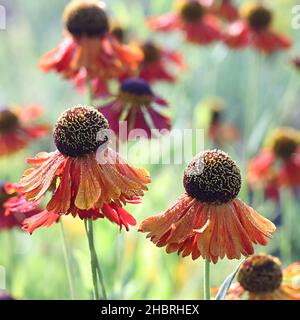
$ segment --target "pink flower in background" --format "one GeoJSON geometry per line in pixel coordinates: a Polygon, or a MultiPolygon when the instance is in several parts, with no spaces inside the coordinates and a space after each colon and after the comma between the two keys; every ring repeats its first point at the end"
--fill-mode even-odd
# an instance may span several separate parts
{"type": "Polygon", "coordinates": [[[169,117],[163,114],[159,109],[168,107],[167,102],[154,94],[149,84],[145,80],[137,78],[130,78],[125,80],[121,83],[119,91],[116,96],[114,96],[112,101],[106,105],[97,109],[105,116],[109,123],[111,129],[119,136],[121,140],[126,140],[131,130],[136,129],[143,129],[146,133],[149,139],[151,136],[151,129],[156,129],[160,130],[165,129],[170,130],[171,126],[169,117]],[[124,137],[119,131],[119,125],[120,121],[127,121],[127,133],[124,137]]]}

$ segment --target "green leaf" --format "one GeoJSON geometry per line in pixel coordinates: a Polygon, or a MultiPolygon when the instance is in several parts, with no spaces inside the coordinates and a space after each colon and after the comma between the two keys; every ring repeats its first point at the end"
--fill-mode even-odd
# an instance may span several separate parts
{"type": "Polygon", "coordinates": [[[234,271],[234,272],[229,275],[224,281],[221,286],[216,296],[216,300],[224,300],[225,297],[232,283],[232,282],[236,275],[241,265],[244,261],[246,259],[243,259],[238,265],[234,271]]]}

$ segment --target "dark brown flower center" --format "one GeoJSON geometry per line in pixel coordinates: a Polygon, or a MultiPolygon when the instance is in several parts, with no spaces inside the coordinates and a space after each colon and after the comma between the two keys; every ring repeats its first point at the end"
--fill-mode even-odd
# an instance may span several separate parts
{"type": "Polygon", "coordinates": [[[66,7],[63,16],[63,18],[66,28],[73,36],[78,38],[84,36],[92,37],[97,36],[102,37],[109,29],[109,24],[107,15],[100,1],[92,0],[85,1],[83,0],[72,0],[66,7]]]}
{"type": "Polygon", "coordinates": [[[92,107],[81,106],[77,106],[67,110],[61,115],[56,124],[54,131],[54,141],[57,148],[61,153],[68,156],[75,157],[95,152],[99,146],[108,141],[108,132],[109,126],[107,121],[101,113],[92,107]]]}
{"type": "Polygon", "coordinates": [[[0,133],[2,133],[9,132],[14,130],[19,126],[19,122],[18,118],[15,113],[7,109],[3,109],[1,110],[0,111],[0,133]]]}
{"type": "Polygon", "coordinates": [[[160,60],[161,54],[160,50],[157,46],[150,42],[146,42],[142,47],[142,49],[144,56],[144,61],[145,63],[149,63],[156,62],[160,60]]]}
{"type": "Polygon", "coordinates": [[[276,156],[279,158],[284,160],[290,158],[296,151],[299,145],[300,140],[300,136],[298,132],[296,130],[290,129],[277,129],[273,134],[271,141],[271,148],[276,156]]]}
{"type": "Polygon", "coordinates": [[[268,293],[273,292],[280,287],[283,278],[280,261],[276,258],[269,255],[260,254],[249,257],[243,264],[240,269],[238,275],[238,280],[241,286],[246,290],[252,293],[259,294],[268,293]]]}
{"type": "Polygon", "coordinates": [[[237,197],[241,187],[241,177],[239,168],[236,164],[225,152],[218,150],[210,150],[208,151],[202,152],[195,157],[188,165],[184,173],[184,177],[183,181],[186,192],[192,197],[197,199],[198,201],[210,203],[221,204],[226,203],[237,197]]]}
{"type": "Polygon", "coordinates": [[[187,0],[182,6],[180,10],[180,14],[182,18],[185,22],[191,22],[191,23],[199,21],[202,17],[204,13],[204,10],[201,4],[196,0],[190,0],[192,1],[187,0]]]}
{"type": "Polygon", "coordinates": [[[253,30],[259,31],[265,29],[269,27],[272,21],[272,12],[268,9],[261,5],[254,5],[245,10],[246,19],[253,30]]]}

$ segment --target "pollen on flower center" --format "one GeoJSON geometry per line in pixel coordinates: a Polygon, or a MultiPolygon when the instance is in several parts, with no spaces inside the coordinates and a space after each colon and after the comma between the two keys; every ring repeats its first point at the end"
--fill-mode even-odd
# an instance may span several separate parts
{"type": "Polygon", "coordinates": [[[61,115],[56,124],[54,131],[54,141],[57,148],[62,154],[73,157],[77,157],[83,155],[96,151],[99,146],[108,141],[108,134],[107,129],[109,129],[108,123],[104,116],[98,111],[91,107],[81,106],[77,106],[67,110],[61,115]]]}
{"type": "Polygon", "coordinates": [[[82,0],[72,0],[66,7],[63,16],[63,20],[67,30],[75,37],[87,36],[91,37],[96,36],[101,36],[106,33],[109,29],[109,24],[107,15],[104,9],[104,6],[102,2],[94,0],[90,0],[86,1],[82,0]]]}
{"type": "Polygon", "coordinates": [[[275,130],[271,138],[270,143],[271,148],[276,156],[281,159],[287,159],[291,157],[296,151],[299,145],[300,139],[299,133],[295,130],[290,128],[281,128],[276,130],[275,130]]]}
{"type": "Polygon", "coordinates": [[[17,116],[11,111],[7,109],[3,109],[1,110],[0,111],[0,132],[3,133],[11,131],[15,129],[19,126],[19,121],[17,116]]]}
{"type": "Polygon", "coordinates": [[[246,4],[242,9],[242,13],[241,13],[247,20],[249,24],[253,29],[258,31],[266,28],[271,24],[272,20],[272,12],[267,8],[261,5],[260,5],[253,3],[249,3],[251,4],[246,4]]]}
{"type": "Polygon", "coordinates": [[[159,48],[152,43],[151,42],[147,42],[142,46],[142,50],[144,55],[144,62],[149,63],[159,61],[161,54],[159,48]]]}
{"type": "Polygon", "coordinates": [[[283,277],[281,268],[281,264],[278,258],[273,257],[269,255],[259,254],[250,257],[244,262],[239,271],[238,276],[238,280],[241,286],[246,290],[252,293],[260,294],[261,293],[268,293],[273,292],[280,287],[283,277]]]}
{"type": "Polygon", "coordinates": [[[181,6],[180,10],[180,14],[183,20],[187,22],[196,22],[200,20],[204,13],[204,10],[200,3],[196,0],[191,0],[193,1],[187,1],[181,6]]]}
{"type": "Polygon", "coordinates": [[[186,192],[192,197],[202,202],[219,204],[226,203],[236,198],[240,190],[241,184],[241,176],[239,168],[236,164],[225,152],[218,150],[209,150],[200,153],[190,162],[185,170],[183,182],[186,192]]]}
{"type": "Polygon", "coordinates": [[[145,80],[141,79],[132,78],[124,81],[122,83],[120,88],[119,97],[124,103],[129,103],[135,105],[147,105],[153,101],[154,97],[154,95],[149,85],[145,80]]]}

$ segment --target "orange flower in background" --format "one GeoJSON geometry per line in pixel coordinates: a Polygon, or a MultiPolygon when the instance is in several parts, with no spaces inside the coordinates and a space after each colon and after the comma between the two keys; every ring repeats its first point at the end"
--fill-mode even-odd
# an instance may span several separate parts
{"type": "Polygon", "coordinates": [[[291,40],[272,31],[271,26],[273,18],[273,14],[271,10],[266,7],[263,4],[255,2],[247,2],[241,9],[241,14],[242,20],[232,23],[228,28],[227,32],[224,36],[224,42],[231,48],[238,49],[250,46],[254,46],[258,50],[268,54],[270,54],[276,51],[291,48],[291,40]]]}
{"type": "Polygon", "coordinates": [[[32,123],[41,116],[42,112],[42,107],[35,105],[20,107],[22,106],[12,106],[0,108],[0,156],[4,156],[12,154],[21,150],[27,147],[29,143],[45,136],[49,133],[50,126],[44,124],[42,125],[34,124],[32,123]]]}
{"type": "Polygon", "coordinates": [[[107,121],[102,114],[92,107],[76,106],[65,111],[57,121],[54,132],[54,141],[58,150],[50,153],[40,153],[33,159],[29,159],[27,163],[36,166],[25,171],[20,183],[20,190],[29,202],[40,202],[49,190],[53,194],[46,207],[47,211],[40,215],[25,219],[23,228],[31,233],[40,226],[48,226],[55,221],[55,217],[70,214],[78,216],[82,219],[89,218],[96,219],[105,217],[122,227],[123,225],[128,231],[129,225],[135,225],[135,219],[121,207],[127,203],[138,203],[143,195],[150,181],[147,170],[134,168],[120,159],[119,155],[108,147],[109,135],[107,121]]]}
{"type": "Polygon", "coordinates": [[[261,254],[257,254],[246,259],[243,263],[238,273],[238,282],[232,285],[226,296],[226,300],[239,300],[243,299],[252,300],[300,300],[300,286],[299,282],[300,276],[300,262],[295,262],[288,267],[282,270],[281,264],[279,259],[270,255],[261,254]]]}
{"type": "Polygon", "coordinates": [[[300,70],[300,57],[298,56],[295,57],[291,59],[291,63],[294,65],[297,70],[300,70]]]}
{"type": "Polygon", "coordinates": [[[276,228],[273,223],[261,216],[253,209],[237,198],[241,185],[241,179],[240,170],[232,159],[225,152],[218,150],[209,150],[199,154],[190,162],[185,171],[183,181],[186,192],[171,206],[160,215],[148,218],[141,223],[139,230],[148,234],[147,237],[159,247],[166,247],[167,253],[177,252],[183,256],[191,255],[193,260],[201,256],[205,259],[214,263],[226,256],[230,259],[239,259],[242,255],[247,256],[254,253],[253,244],[266,245],[268,240],[276,228]]]}
{"type": "Polygon", "coordinates": [[[250,186],[255,187],[260,186],[264,188],[267,199],[268,198],[278,199],[279,188],[282,186],[286,186],[290,187],[296,192],[295,188],[300,186],[300,133],[294,129],[290,128],[278,128],[271,134],[264,149],[254,158],[249,162],[248,171],[248,179],[250,186]]]}
{"type": "Polygon", "coordinates": [[[239,17],[239,12],[238,8],[234,5],[233,1],[229,0],[220,0],[222,1],[216,0],[212,7],[212,12],[223,19],[230,22],[237,20],[239,17]]]}
{"type": "Polygon", "coordinates": [[[168,68],[173,65],[183,69],[184,65],[183,59],[180,53],[176,51],[169,50],[157,45],[152,42],[145,42],[141,47],[144,57],[143,61],[140,64],[140,69],[138,75],[138,77],[146,80],[151,83],[158,81],[175,82],[176,78],[169,70],[168,68]]]}
{"type": "Polygon", "coordinates": [[[116,78],[125,72],[130,74],[136,70],[139,63],[143,58],[142,52],[134,47],[132,48],[122,44],[113,36],[109,32],[109,21],[103,3],[95,0],[72,0],[66,7],[63,17],[66,33],[65,37],[58,47],[54,48],[43,56],[39,63],[40,68],[46,72],[53,70],[61,74],[67,79],[74,79],[83,68],[89,79],[98,78],[103,81],[116,78]]]}
{"type": "Polygon", "coordinates": [[[14,186],[10,184],[6,184],[6,185],[2,182],[0,182],[0,230],[5,230],[13,228],[21,228],[24,219],[33,215],[37,214],[42,211],[36,208],[36,204],[32,204],[27,202],[23,196],[19,194],[18,195],[14,186]],[[17,204],[22,204],[22,208],[17,204]]]}
{"type": "Polygon", "coordinates": [[[233,143],[239,140],[240,136],[239,130],[232,124],[223,120],[224,112],[224,103],[217,99],[212,101],[209,106],[211,114],[210,122],[209,127],[209,137],[217,147],[221,146],[225,143],[233,143]]]}
{"type": "Polygon", "coordinates": [[[180,0],[178,6],[178,11],[167,13],[159,17],[152,17],[148,18],[148,24],[151,29],[157,31],[168,32],[176,30],[181,30],[185,35],[186,40],[193,43],[205,45],[221,39],[221,34],[219,22],[217,18],[209,13],[208,7],[203,0],[180,0]]]}

